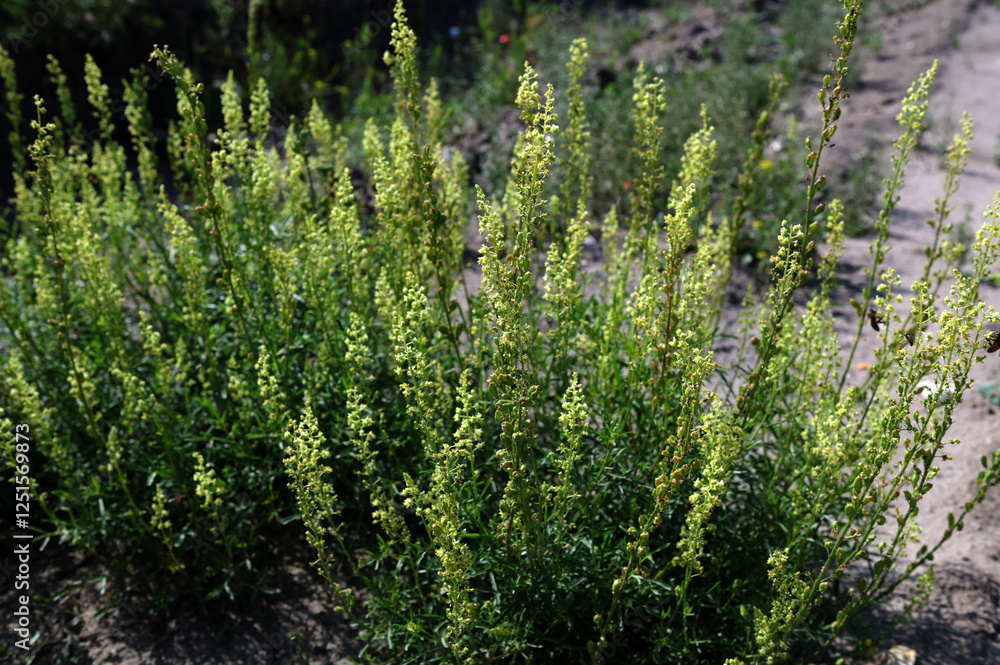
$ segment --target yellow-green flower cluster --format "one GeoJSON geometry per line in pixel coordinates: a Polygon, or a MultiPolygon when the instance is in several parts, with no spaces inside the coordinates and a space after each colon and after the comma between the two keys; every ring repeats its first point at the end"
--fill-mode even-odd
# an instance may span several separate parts
{"type": "Polygon", "coordinates": [[[370,281],[366,276],[369,271],[369,261],[368,252],[362,239],[361,226],[350,178],[350,171],[346,167],[340,170],[336,182],[336,198],[331,210],[328,224],[330,240],[334,243],[335,249],[330,255],[338,272],[342,275],[340,280],[349,295],[352,307],[360,308],[367,297],[370,281]]]}
{"type": "Polygon", "coordinates": [[[222,495],[226,489],[223,482],[217,478],[213,467],[205,462],[204,457],[196,451],[193,455],[195,462],[195,471],[193,478],[196,486],[195,490],[196,496],[203,499],[202,508],[211,509],[214,513],[222,503],[222,495]]]}
{"type": "Polygon", "coordinates": [[[128,432],[134,431],[140,424],[148,419],[155,407],[155,398],[150,392],[145,382],[133,373],[121,370],[112,366],[111,371],[117,380],[121,382],[123,395],[121,416],[120,420],[128,432]]]}
{"type": "MultiPolygon", "coordinates": [[[[589,207],[593,177],[590,172],[591,152],[591,136],[583,94],[582,79],[586,71],[589,58],[588,45],[584,38],[575,39],[570,48],[570,59],[567,65],[571,78],[567,91],[568,106],[565,139],[567,154],[565,158],[566,174],[560,188],[559,206],[554,216],[557,223],[573,214],[574,206],[585,210],[589,207]]],[[[550,223],[550,229],[554,228],[550,223]]]]}
{"type": "Polygon", "coordinates": [[[167,531],[172,528],[172,524],[169,519],[169,513],[166,508],[166,497],[163,491],[161,483],[157,483],[155,496],[154,496],[150,523],[154,530],[167,531]]]}
{"type": "Polygon", "coordinates": [[[39,438],[44,441],[49,438],[49,427],[52,415],[52,409],[44,406],[41,397],[35,384],[27,376],[20,352],[16,348],[10,350],[2,376],[6,391],[6,395],[10,399],[11,405],[19,414],[23,418],[30,421],[33,427],[38,429],[39,438]]]}
{"type": "Polygon", "coordinates": [[[106,441],[105,448],[108,460],[108,465],[102,469],[107,472],[114,470],[118,471],[122,455],[122,449],[121,442],[118,437],[118,433],[117,426],[113,425],[110,429],[106,441]]]}
{"type": "Polygon", "coordinates": [[[386,51],[383,59],[390,68],[396,91],[396,103],[397,119],[408,115],[413,117],[415,123],[419,118],[419,75],[416,59],[416,35],[408,25],[402,0],[396,2],[394,10],[395,21],[391,26],[390,44],[392,52],[386,51]]]}
{"type": "Polygon", "coordinates": [[[406,280],[406,286],[400,299],[402,303],[392,311],[390,338],[394,349],[395,373],[404,380],[399,388],[407,400],[409,413],[419,418],[426,452],[431,459],[439,456],[442,443],[443,414],[448,404],[445,382],[439,364],[431,362],[435,354],[433,341],[430,337],[432,313],[424,288],[410,272],[406,280]]]}
{"type": "Polygon", "coordinates": [[[287,399],[280,384],[278,377],[273,373],[271,356],[266,347],[261,345],[258,350],[258,358],[256,364],[256,368],[258,379],[258,386],[265,406],[272,418],[276,418],[283,423],[287,417],[287,399]]]}
{"type": "MultiPolygon", "coordinates": [[[[634,150],[643,163],[641,175],[634,182],[633,220],[630,226],[630,241],[638,242],[638,237],[632,238],[641,229],[645,229],[652,221],[652,201],[659,183],[664,173],[664,168],[660,161],[660,152],[663,130],[659,116],[666,110],[666,89],[663,81],[656,76],[649,80],[645,68],[644,63],[640,63],[634,80],[633,109],[634,134],[636,145],[634,150]]],[[[655,236],[652,230],[648,228],[645,245],[647,266],[655,247],[653,240],[655,236]]]]}
{"type": "Polygon", "coordinates": [[[224,128],[219,131],[219,149],[213,155],[214,163],[218,165],[224,164],[235,170],[247,181],[251,179],[250,163],[247,157],[249,149],[249,140],[245,135],[246,129],[242,101],[231,70],[221,89],[222,94],[221,101],[224,124],[224,128]]]}
{"type": "MultiPolygon", "coordinates": [[[[731,477],[734,462],[744,450],[745,443],[742,432],[732,426],[731,417],[716,396],[712,395],[712,407],[702,420],[698,430],[700,458],[704,460],[701,466],[701,473],[695,480],[693,493],[687,498],[690,505],[676,549],[678,553],[672,561],[672,565],[684,567],[688,579],[701,573],[702,569],[700,558],[707,536],[709,520],[714,510],[720,506],[731,477]]],[[[702,377],[707,376],[706,365],[702,362],[702,377]]],[[[662,490],[658,479],[657,491],[662,490]]],[[[678,438],[683,441],[683,436],[679,433],[678,438]]],[[[685,390],[693,389],[693,385],[685,390]]]]}
{"type": "Polygon", "coordinates": [[[113,129],[111,122],[113,116],[110,110],[110,95],[108,86],[102,82],[100,70],[89,53],[85,57],[84,69],[86,86],[88,91],[88,101],[93,108],[93,115],[104,139],[110,141],[113,129]]]}
{"type": "Polygon", "coordinates": [[[754,609],[754,641],[757,647],[757,653],[769,665],[782,660],[789,648],[785,640],[790,631],[800,620],[802,612],[812,604],[810,598],[811,586],[800,578],[800,574],[787,568],[788,554],[787,550],[775,550],[767,561],[771,569],[768,575],[774,587],[774,598],[770,614],[765,616],[759,609],[754,609]]]}
{"type": "Polygon", "coordinates": [[[345,544],[334,521],[338,496],[331,491],[324,476],[331,471],[323,462],[329,455],[329,451],[323,448],[326,440],[320,429],[311,405],[307,404],[300,422],[291,421],[285,436],[287,442],[284,463],[289,475],[298,506],[307,530],[307,540],[319,553],[317,564],[321,573],[333,587],[339,606],[334,610],[349,612],[355,600],[353,594],[341,586],[334,578],[336,571],[334,556],[328,552],[325,537],[328,532],[334,535],[341,548],[345,550],[345,544]]]}
{"type": "Polygon", "coordinates": [[[362,464],[361,476],[371,496],[373,523],[382,527],[394,542],[401,543],[409,539],[404,521],[383,487],[377,465],[379,452],[374,448],[376,437],[372,430],[374,422],[364,391],[367,382],[368,364],[371,354],[368,344],[368,336],[362,317],[352,312],[347,339],[347,359],[350,368],[348,372],[351,383],[346,391],[347,405],[347,427],[349,440],[355,448],[355,454],[362,464]]]}
{"type": "Polygon", "coordinates": [[[310,134],[316,141],[318,145],[318,155],[310,157],[310,167],[315,171],[319,171],[321,167],[329,167],[331,171],[331,177],[343,168],[347,161],[348,143],[342,133],[340,125],[333,127],[320,107],[318,100],[314,99],[306,120],[306,125],[310,134]]]}
{"type": "Polygon", "coordinates": [[[573,476],[577,469],[577,464],[583,456],[581,449],[583,435],[587,430],[589,416],[578,374],[574,372],[562,401],[562,411],[559,417],[562,434],[555,458],[555,466],[558,472],[555,486],[548,489],[546,498],[553,503],[551,520],[557,525],[565,520],[575,500],[581,496],[575,492],[573,476]]]}
{"type": "Polygon", "coordinates": [[[404,506],[415,509],[426,525],[435,546],[435,554],[441,562],[440,575],[448,608],[449,627],[445,641],[460,661],[468,655],[468,647],[462,643],[462,638],[471,628],[478,608],[470,596],[469,572],[474,561],[473,553],[463,539],[467,533],[461,523],[459,489],[465,478],[473,457],[482,444],[482,416],[477,403],[478,397],[472,390],[471,372],[465,371],[458,387],[458,405],[455,416],[458,426],[451,443],[446,443],[439,454],[432,455],[436,462],[428,491],[421,491],[416,482],[409,474],[405,473],[404,506]]]}
{"type": "Polygon", "coordinates": [[[78,263],[81,278],[87,284],[84,293],[84,303],[93,321],[103,321],[108,337],[108,343],[115,351],[119,363],[124,350],[122,346],[125,335],[125,325],[123,313],[124,298],[116,281],[112,276],[107,260],[100,256],[101,240],[91,227],[91,221],[84,216],[77,216],[70,222],[74,226],[80,225],[75,230],[77,238],[73,252],[78,263]]]}
{"type": "Polygon", "coordinates": [[[693,133],[685,142],[684,152],[681,159],[681,169],[678,175],[678,181],[674,186],[670,197],[675,201],[679,201],[686,197],[686,190],[693,185],[696,192],[700,192],[704,189],[714,172],[712,168],[716,159],[717,145],[713,137],[714,127],[708,124],[707,108],[703,103],[701,110],[702,128],[693,133]]]}
{"type": "Polygon", "coordinates": [[[566,249],[561,251],[554,241],[550,247],[546,258],[544,299],[549,303],[550,315],[556,322],[556,327],[553,333],[555,337],[557,353],[568,354],[571,348],[571,340],[577,328],[573,325],[576,319],[573,315],[574,304],[582,297],[578,278],[584,240],[588,237],[588,218],[584,203],[581,199],[566,235],[566,249]]]}

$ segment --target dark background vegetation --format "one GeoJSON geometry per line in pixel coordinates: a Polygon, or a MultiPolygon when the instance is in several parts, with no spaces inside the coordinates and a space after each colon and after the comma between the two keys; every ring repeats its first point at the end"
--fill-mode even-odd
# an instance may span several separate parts
{"type": "MultiPolygon", "coordinates": [[[[512,123],[511,107],[525,59],[559,88],[568,79],[562,63],[571,39],[585,34],[595,44],[590,78],[594,143],[601,155],[595,162],[595,213],[601,215],[623,195],[623,173],[635,172],[630,145],[631,73],[639,57],[668,55],[669,60],[649,64],[667,81],[670,122],[665,124],[664,157],[667,174],[676,173],[684,140],[700,126],[699,107],[705,103],[720,146],[716,191],[732,191],[756,121],[768,100],[767,81],[778,70],[795,86],[825,67],[834,45],[829,29],[839,10],[838,1],[730,0],[639,2],[485,0],[481,2],[407,2],[408,21],[418,34],[422,74],[438,78],[451,120],[445,137],[462,150],[472,166],[472,179],[491,193],[503,189],[513,144],[487,135],[512,123]],[[690,27],[679,43],[659,52],[654,46],[677,36],[654,31],[637,18],[647,8],[659,10],[670,24],[690,23],[693,8],[711,9],[713,20],[690,27]]],[[[383,55],[388,46],[392,2],[324,2],[320,0],[185,0],[167,3],[145,0],[17,0],[0,4],[0,38],[15,60],[26,125],[34,116],[33,95],[40,94],[53,105],[56,96],[45,69],[49,53],[61,62],[80,110],[87,102],[81,69],[85,53],[93,55],[114,98],[119,100],[124,81],[140,68],[152,76],[149,92],[154,134],[164,166],[167,123],[176,117],[175,91],[148,61],[153,44],[168,45],[206,86],[205,102],[210,127],[221,124],[220,87],[230,69],[249,97],[250,82],[263,75],[270,89],[273,121],[281,129],[291,115],[304,116],[314,99],[356,139],[366,118],[386,119],[390,113],[391,91],[383,55]],[[248,49],[248,21],[255,16],[255,48],[248,49]]],[[[761,196],[744,240],[744,261],[759,261],[774,249],[764,240],[789,212],[800,191],[783,184],[804,159],[800,139],[782,154],[767,157],[774,170],[762,174],[761,196]]],[[[863,231],[878,188],[877,149],[833,193],[855,203],[848,231],[863,231]]],[[[9,144],[0,140],[0,213],[13,193],[9,144]]],[[[123,112],[115,120],[118,142],[127,142],[123,112]]],[[[97,121],[86,111],[79,113],[85,131],[95,130],[97,121]]],[[[0,98],[0,136],[6,137],[10,129],[0,98]]],[[[712,207],[724,210],[730,202],[720,194],[712,207]]],[[[30,127],[19,128],[30,143],[30,127]]],[[[794,102],[783,110],[796,112],[794,102]]]]}
{"type": "MultiPolygon", "coordinates": [[[[366,89],[387,93],[388,71],[381,58],[388,47],[393,3],[388,0],[373,1],[273,0],[179,0],[173,3],[144,0],[14,0],[0,4],[0,39],[14,59],[27,115],[35,93],[51,98],[54,91],[47,81],[46,58],[50,53],[62,63],[75,97],[82,105],[87,96],[79,69],[85,54],[91,54],[114,92],[121,93],[121,82],[135,67],[146,67],[153,44],[166,45],[192,70],[196,79],[209,84],[208,111],[219,117],[218,88],[229,70],[245,85],[254,67],[268,82],[275,111],[286,114],[307,112],[313,98],[336,116],[350,115],[357,90],[366,89]],[[256,16],[259,62],[251,63],[247,48],[248,21],[252,11],[256,16]]],[[[497,34],[514,31],[527,15],[528,3],[548,7],[551,3],[452,0],[422,1],[407,2],[408,20],[426,57],[424,73],[473,78],[486,26],[497,34]]],[[[157,86],[149,92],[157,128],[165,134],[165,119],[174,115],[174,88],[157,86]]],[[[622,4],[567,0],[560,10],[590,10],[600,6],[622,4]]],[[[0,162],[10,162],[9,145],[0,146],[0,162]]],[[[0,129],[5,137],[10,128],[5,119],[0,119],[0,129]]],[[[3,186],[11,187],[8,172],[3,186]]]]}

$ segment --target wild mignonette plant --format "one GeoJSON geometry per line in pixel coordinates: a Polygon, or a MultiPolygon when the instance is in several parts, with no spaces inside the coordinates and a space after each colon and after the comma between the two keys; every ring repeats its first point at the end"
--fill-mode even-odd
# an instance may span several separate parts
{"type": "MultiPolygon", "coordinates": [[[[15,161],[16,199],[4,242],[0,296],[3,427],[29,422],[36,444],[31,491],[45,515],[44,535],[89,552],[124,586],[170,602],[185,588],[203,598],[243,596],[267,585],[268,556],[293,529],[303,528],[338,610],[357,622],[372,662],[765,662],[835,658],[834,637],[852,632],[852,620],[902,587],[910,590],[902,621],[931,591],[933,554],[1000,478],[1000,454],[986,460],[975,492],[932,540],[922,542],[913,519],[942,462],[949,424],[984,350],[984,323],[998,318],[977,294],[1000,251],[1000,195],[975,240],[972,274],[955,271],[962,252],[946,241],[948,204],[967,162],[973,125],[967,118],[947,154],[949,168],[926,268],[904,316],[896,273],[884,264],[889,222],[910,152],[923,128],[934,67],[914,84],[898,117],[902,131],[871,249],[870,280],[855,302],[859,322],[851,352],[843,357],[831,314],[830,294],[844,238],[845,204],[823,196],[822,154],[836,133],[862,3],[846,0],[832,69],[819,92],[824,126],[806,142],[809,187],[775,239],[768,292],[745,303],[737,359],[724,367],[717,360],[721,315],[738,236],[769,177],[762,155],[773,104],[760,117],[729,214],[709,209],[716,143],[707,111],[685,145],[679,173],[667,174],[658,159],[671,104],[661,80],[638,68],[633,97],[634,150],[642,169],[630,177],[629,199],[596,218],[591,203],[593,158],[583,83],[589,47],[579,39],[569,53],[568,117],[560,123],[553,90],[526,64],[516,99],[523,125],[504,192],[474,192],[482,244],[477,268],[462,265],[471,198],[461,154],[443,145],[441,103],[433,81],[422,91],[414,37],[398,4],[387,61],[396,86],[395,119],[388,128],[368,123],[360,153],[375,196],[370,215],[358,204],[346,140],[316,106],[272,137],[267,86],[256,84],[246,108],[231,74],[222,88],[223,125],[210,140],[202,87],[169,51],[157,47],[152,57],[176,84],[178,115],[166,140],[173,178],[169,187],[159,174],[141,75],[123,85],[136,172],[107,124],[110,91],[92,60],[84,71],[101,138],[85,142],[59,62],[49,61],[62,112],[56,117],[36,98],[31,141],[23,140],[12,61],[0,50],[15,161]],[[878,358],[864,383],[849,386],[847,372],[868,319],[881,337],[878,358]],[[583,243],[599,227],[604,261],[600,273],[582,272],[583,243]],[[555,160],[562,160],[563,183],[546,181],[555,160]],[[949,392],[919,392],[928,377],[949,392]]],[[[15,450],[3,439],[8,466],[15,450]]]]}

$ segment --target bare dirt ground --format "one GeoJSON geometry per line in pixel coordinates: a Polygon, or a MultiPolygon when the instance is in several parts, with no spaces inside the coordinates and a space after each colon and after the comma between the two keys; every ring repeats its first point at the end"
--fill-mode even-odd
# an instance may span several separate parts
{"type": "MultiPolygon", "coordinates": [[[[934,216],[935,198],[943,195],[943,151],[958,130],[962,111],[969,111],[975,123],[973,154],[953,205],[952,220],[974,232],[982,222],[982,215],[1000,189],[1000,167],[997,163],[1000,138],[1000,10],[995,3],[940,0],[904,16],[884,20],[882,51],[865,65],[861,83],[843,109],[845,120],[836,137],[841,160],[862,147],[864,128],[890,139],[900,134],[894,120],[907,85],[939,58],[939,69],[930,98],[930,124],[907,172],[899,204],[890,222],[891,238],[887,265],[897,268],[905,288],[919,277],[924,262],[923,249],[931,243],[934,231],[924,222],[934,216]]],[[[944,545],[936,557],[936,587],[927,605],[910,624],[897,630],[876,662],[927,665],[1000,663],[1000,491],[994,490],[967,520],[965,529],[944,545]]],[[[943,465],[919,518],[929,542],[946,529],[948,512],[959,510],[974,490],[981,457],[1000,449],[1000,415],[984,396],[974,389],[956,409],[957,421],[948,435],[963,442],[947,451],[955,460],[943,465]]],[[[838,334],[849,340],[857,317],[846,301],[860,291],[865,279],[859,268],[870,264],[867,238],[850,240],[842,263],[838,334]]],[[[992,355],[972,372],[977,385],[1000,380],[1000,367],[992,355]]],[[[867,339],[855,361],[869,361],[877,335],[866,328],[867,339]]],[[[1000,307],[999,290],[985,283],[980,294],[986,303],[1000,307]]],[[[913,292],[903,290],[904,307],[913,292]]]]}
{"type": "MultiPolygon", "coordinates": [[[[905,287],[918,277],[931,232],[925,221],[933,216],[934,198],[943,192],[942,151],[957,128],[961,111],[969,110],[976,124],[973,156],[954,204],[956,222],[968,216],[973,231],[1000,187],[1000,170],[993,156],[1000,148],[1000,6],[971,0],[939,0],[921,8],[881,20],[882,44],[878,54],[868,58],[861,81],[846,104],[832,166],[847,165],[864,145],[866,130],[891,139],[898,134],[894,119],[908,85],[938,57],[941,65],[931,99],[931,127],[914,156],[891,225],[889,264],[898,268],[905,287]]],[[[96,663],[188,665],[303,663],[344,664],[361,649],[350,627],[332,613],[326,585],[308,566],[310,553],[304,544],[289,556],[278,577],[277,594],[261,598],[250,607],[229,609],[233,623],[198,606],[180,608],[169,616],[148,619],[141,605],[129,601],[114,607],[86,580],[88,561],[55,545],[32,561],[36,594],[52,598],[69,581],[79,581],[50,605],[33,605],[33,619],[43,631],[32,648],[35,663],[96,663]]],[[[942,548],[937,557],[937,584],[928,604],[909,625],[897,630],[872,662],[888,665],[985,665],[1000,663],[1000,491],[994,491],[967,521],[966,528],[942,548]]],[[[944,529],[949,511],[957,509],[972,494],[980,457],[1000,448],[1000,413],[975,390],[961,403],[951,435],[963,442],[949,451],[955,460],[944,466],[920,516],[928,540],[944,529]]],[[[838,332],[848,340],[857,322],[847,301],[861,289],[861,267],[869,263],[867,238],[850,239],[840,274],[838,332]]],[[[993,355],[973,371],[977,383],[1000,382],[1000,366],[993,355]]],[[[870,329],[855,362],[869,361],[876,340],[870,329]]],[[[985,302],[1000,306],[1000,290],[983,284],[985,302]]],[[[4,584],[0,605],[14,608],[13,592],[4,584]]],[[[16,638],[5,621],[0,633],[4,645],[11,645],[16,638]]],[[[799,125],[806,134],[818,125],[815,116],[799,125]]],[[[23,655],[10,648],[6,653],[24,663],[23,655]]],[[[813,94],[804,106],[817,110],[813,94]]]]}

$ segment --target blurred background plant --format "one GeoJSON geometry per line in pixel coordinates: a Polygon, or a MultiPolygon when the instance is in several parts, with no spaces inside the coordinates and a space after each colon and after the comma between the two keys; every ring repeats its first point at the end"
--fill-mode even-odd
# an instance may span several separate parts
{"type": "MultiPolygon", "coordinates": [[[[796,113],[800,89],[824,67],[831,43],[823,30],[836,16],[835,3],[813,0],[791,3],[744,3],[734,0],[678,1],[653,10],[634,5],[611,11],[598,3],[489,0],[478,4],[415,2],[409,13],[422,47],[418,56],[424,75],[439,78],[444,106],[443,132],[469,162],[471,178],[491,191],[503,190],[517,126],[510,104],[525,60],[538,68],[541,79],[561,88],[567,82],[565,69],[554,65],[575,36],[587,35],[594,51],[584,84],[595,91],[592,135],[603,156],[595,165],[594,212],[601,214],[626,195],[636,158],[629,147],[630,70],[642,58],[665,80],[674,122],[666,128],[661,149],[667,172],[676,172],[684,140],[696,129],[702,103],[711,117],[727,117],[716,129],[720,148],[714,181],[719,184],[705,213],[729,210],[750,136],[767,99],[769,75],[778,70],[789,83],[788,94],[779,101],[769,123],[786,128],[796,113]]],[[[33,94],[54,98],[44,66],[49,53],[67,67],[69,98],[80,104],[87,94],[71,66],[90,52],[116,98],[131,67],[147,60],[149,44],[168,44],[200,80],[210,82],[203,101],[210,121],[221,121],[221,87],[230,69],[244,95],[259,75],[268,83],[276,131],[283,131],[292,115],[304,118],[314,100],[341,125],[350,146],[358,146],[368,118],[382,124],[390,117],[391,90],[384,58],[392,18],[388,2],[320,2],[316,0],[207,0],[183,4],[96,0],[41,3],[19,0],[0,6],[3,43],[10,45],[22,93],[22,118],[28,118],[33,94]]],[[[864,170],[831,175],[831,190],[859,203],[849,211],[848,233],[863,231],[875,205],[871,183],[880,183],[886,162],[882,148],[873,144],[864,152],[864,170]]],[[[766,206],[749,212],[759,226],[747,227],[741,238],[741,260],[755,262],[775,249],[756,245],[759,238],[771,237],[799,193],[796,184],[772,177],[766,206]]],[[[148,86],[153,135],[163,144],[173,101],[156,76],[148,86]]],[[[801,162],[800,142],[777,137],[766,160],[779,175],[801,162]]],[[[125,118],[118,112],[112,120],[117,140],[127,140],[125,118]]],[[[10,171],[0,167],[0,190],[14,192],[10,171]]],[[[85,133],[97,129],[89,114],[80,117],[85,133]]],[[[9,147],[0,144],[0,164],[10,163],[9,147]]],[[[361,164],[361,153],[352,147],[349,158],[354,168],[361,164]]],[[[669,182],[655,195],[662,206],[669,193],[669,182]]],[[[0,135],[10,132],[2,113],[0,135]]],[[[564,112],[566,99],[559,97],[556,108],[564,112]]]]}

